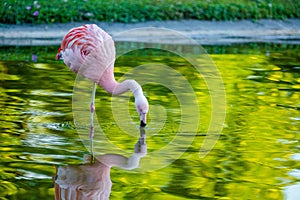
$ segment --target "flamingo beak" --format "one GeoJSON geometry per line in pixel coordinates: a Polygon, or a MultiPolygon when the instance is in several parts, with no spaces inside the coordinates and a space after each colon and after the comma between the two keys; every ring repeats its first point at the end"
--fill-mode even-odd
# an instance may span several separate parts
{"type": "Polygon", "coordinates": [[[141,122],[140,120],[140,125],[141,127],[145,127],[146,125],[146,113],[142,113],[140,116],[141,122]]]}

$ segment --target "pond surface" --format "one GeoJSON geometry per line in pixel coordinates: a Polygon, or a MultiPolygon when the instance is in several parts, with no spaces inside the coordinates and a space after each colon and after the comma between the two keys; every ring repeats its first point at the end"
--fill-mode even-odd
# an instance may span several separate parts
{"type": "MultiPolygon", "coordinates": [[[[226,117],[222,132],[212,150],[203,157],[198,156],[207,132],[211,118],[212,102],[205,77],[198,73],[185,59],[167,52],[150,49],[126,53],[117,59],[115,70],[116,79],[123,78],[123,74],[136,78],[140,82],[159,73],[169,86],[150,81],[142,86],[150,104],[149,123],[145,130],[147,138],[147,155],[142,155],[139,162],[140,166],[135,169],[123,169],[115,166],[109,171],[112,184],[109,199],[275,199],[300,199],[300,49],[300,45],[244,44],[231,46],[208,46],[204,47],[220,72],[226,92],[226,117]],[[199,111],[191,109],[188,120],[182,119],[182,105],[172,87],[180,91],[184,86],[180,84],[181,76],[188,81],[194,92],[199,111]],[[198,127],[192,138],[188,131],[180,136],[180,142],[174,146],[174,152],[165,151],[159,156],[160,150],[172,143],[182,124],[191,122],[194,116],[199,116],[200,111],[200,121],[194,120],[198,127]],[[148,70],[140,71],[142,78],[130,75],[133,69],[138,66],[149,67],[148,63],[155,63],[159,66],[168,66],[175,71],[169,70],[166,77],[162,67],[155,71],[148,70]]],[[[72,98],[76,89],[74,82],[77,76],[68,70],[62,62],[54,60],[57,47],[1,47],[0,64],[0,131],[1,146],[0,199],[54,199],[55,190],[53,181],[57,166],[81,166],[89,153],[86,139],[78,134],[82,129],[88,137],[89,131],[85,123],[74,124],[74,103],[72,98]]],[[[123,159],[133,157],[135,145],[139,139],[138,117],[135,112],[132,95],[128,92],[120,97],[113,97],[98,87],[96,95],[96,115],[101,132],[96,128],[94,146],[96,155],[103,156],[113,153],[123,159]]],[[[87,100],[82,105],[82,119],[89,121],[89,98],[82,97],[87,100]]],[[[116,48],[127,48],[135,43],[118,43],[116,48]]],[[[89,81],[83,83],[90,89],[89,81]]],[[[181,49],[188,48],[181,45],[181,49]]]]}

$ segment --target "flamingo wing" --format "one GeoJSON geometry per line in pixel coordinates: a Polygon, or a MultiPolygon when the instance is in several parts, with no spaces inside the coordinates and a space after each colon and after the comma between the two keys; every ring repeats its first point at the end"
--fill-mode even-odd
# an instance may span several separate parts
{"type": "Polygon", "coordinates": [[[58,58],[62,57],[64,62],[73,72],[77,73],[88,55],[95,51],[95,49],[103,44],[106,40],[112,40],[111,36],[110,36],[103,30],[94,24],[88,24],[82,26],[71,29],[65,36],[62,41],[60,48],[58,49],[58,53],[56,57],[58,58]]]}

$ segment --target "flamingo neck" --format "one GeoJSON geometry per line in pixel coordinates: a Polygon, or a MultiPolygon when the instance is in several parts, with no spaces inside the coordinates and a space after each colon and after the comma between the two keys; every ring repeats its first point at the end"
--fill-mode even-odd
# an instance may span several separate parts
{"type": "Polygon", "coordinates": [[[116,81],[112,72],[113,68],[111,69],[107,69],[104,73],[102,77],[98,83],[102,88],[113,95],[117,95],[116,96],[124,93],[128,91],[129,90],[132,92],[135,98],[141,95],[143,95],[143,92],[141,86],[134,80],[127,80],[120,82],[118,82],[116,81]]]}
{"type": "MultiPolygon", "coordinates": [[[[147,100],[143,94],[142,87],[134,80],[126,80],[122,82],[117,82],[114,77],[113,73],[107,73],[102,76],[102,77],[98,83],[100,86],[108,92],[114,95],[119,95],[129,90],[133,93],[135,99],[135,103],[136,109],[139,115],[140,115],[141,123],[140,127],[145,127],[146,125],[146,115],[148,111],[149,106],[147,100]]],[[[105,71],[108,72],[112,72],[113,69],[109,69],[105,71]]]]}
{"type": "Polygon", "coordinates": [[[114,82],[116,83],[114,88],[112,92],[113,95],[119,95],[128,91],[129,89],[133,94],[136,99],[138,96],[143,94],[141,86],[134,80],[126,80],[122,82],[114,82]]]}

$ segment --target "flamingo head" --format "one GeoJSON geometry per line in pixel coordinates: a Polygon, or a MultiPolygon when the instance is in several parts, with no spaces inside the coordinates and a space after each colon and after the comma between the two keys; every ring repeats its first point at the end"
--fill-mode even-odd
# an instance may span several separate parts
{"type": "Polygon", "coordinates": [[[135,102],[136,110],[138,113],[140,117],[140,125],[141,127],[145,127],[146,125],[146,117],[149,109],[149,105],[147,100],[145,96],[143,95],[144,94],[140,95],[135,98],[135,102]]]}

